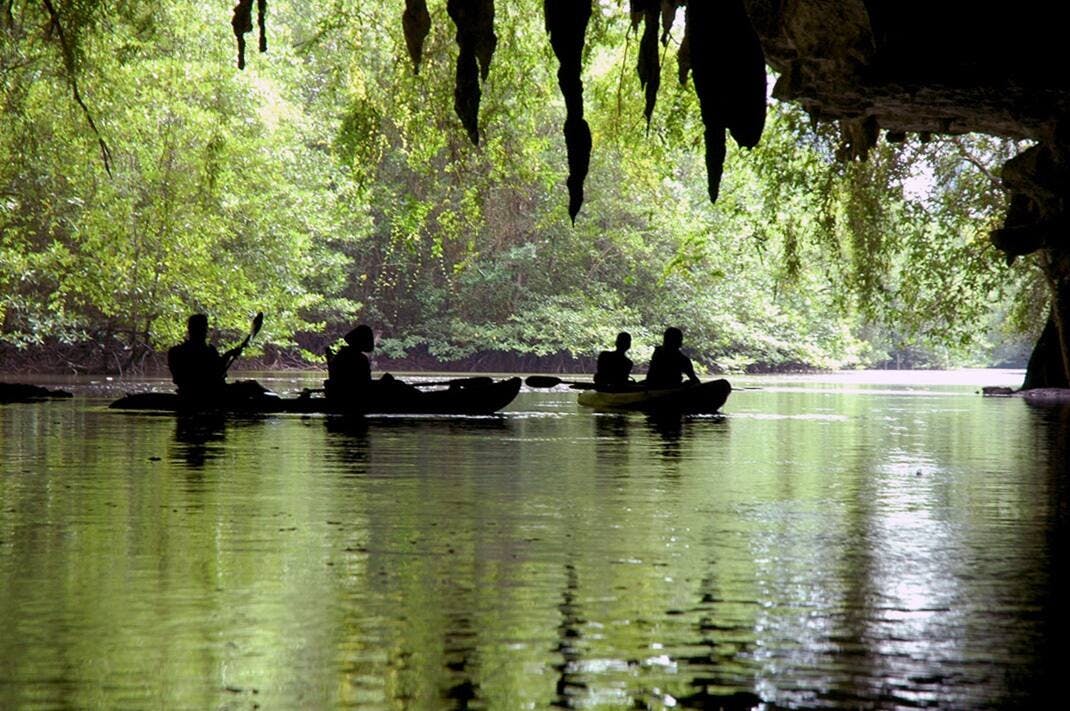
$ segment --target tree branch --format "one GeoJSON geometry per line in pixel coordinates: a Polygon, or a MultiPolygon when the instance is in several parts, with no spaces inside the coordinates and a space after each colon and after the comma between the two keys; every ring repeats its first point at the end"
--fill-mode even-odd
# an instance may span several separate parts
{"type": "Polygon", "coordinates": [[[978,169],[992,184],[997,189],[1003,190],[1004,188],[1001,178],[996,175],[979,159],[970,153],[959,137],[948,137],[947,142],[953,145],[962,158],[978,169]]]}
{"type": "Polygon", "coordinates": [[[107,173],[111,177],[111,153],[93,118],[92,114],[82,97],[78,86],[76,72],[73,49],[68,41],[57,11],[51,0],[41,0],[49,14],[58,36],[62,51],[67,80],[75,100],[81,108],[90,127],[96,136],[101,150],[102,159],[107,173]]]}

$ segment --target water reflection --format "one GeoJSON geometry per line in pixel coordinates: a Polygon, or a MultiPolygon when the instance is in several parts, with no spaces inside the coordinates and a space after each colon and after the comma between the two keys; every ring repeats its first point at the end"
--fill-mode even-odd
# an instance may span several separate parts
{"type": "Polygon", "coordinates": [[[1045,557],[1050,560],[1045,579],[1036,581],[1042,600],[1039,617],[1050,622],[1050,632],[1041,638],[1037,679],[1022,678],[1020,682],[1037,688],[1042,698],[1057,699],[1065,697],[1065,644],[1070,635],[1070,613],[1067,608],[1067,601],[1070,597],[1070,496],[1070,405],[1031,408],[1031,413],[1037,425],[1037,440],[1034,445],[1047,452],[1047,477],[1042,486],[1046,490],[1047,506],[1045,557]]]}
{"type": "Polygon", "coordinates": [[[499,418],[337,418],[280,416],[254,421],[181,422],[70,405],[55,409],[0,410],[0,545],[0,707],[359,707],[363,708],[748,707],[761,699],[774,707],[1028,707],[1058,691],[1067,621],[1069,413],[1063,409],[1030,409],[1022,401],[986,402],[970,393],[939,397],[798,390],[787,392],[743,391],[726,418],[685,418],[668,424],[638,416],[591,416],[557,394],[518,404],[519,413],[499,418]]]}
{"type": "Polygon", "coordinates": [[[195,416],[181,415],[175,416],[174,445],[171,455],[171,460],[182,460],[190,469],[202,469],[208,461],[221,457],[225,451],[224,445],[226,436],[227,417],[221,414],[207,414],[195,416]]]}
{"type": "Polygon", "coordinates": [[[578,600],[579,588],[578,575],[574,563],[570,562],[565,565],[564,586],[558,608],[560,615],[560,622],[557,628],[558,640],[556,651],[562,660],[552,666],[557,672],[555,706],[566,708],[582,707],[582,697],[588,687],[581,679],[581,668],[582,656],[581,652],[583,619],[578,600]]]}

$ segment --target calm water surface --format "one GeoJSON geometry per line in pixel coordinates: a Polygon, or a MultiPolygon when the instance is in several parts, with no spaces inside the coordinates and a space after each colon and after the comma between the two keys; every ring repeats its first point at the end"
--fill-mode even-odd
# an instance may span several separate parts
{"type": "Polygon", "coordinates": [[[702,707],[723,698],[775,707],[1026,707],[1057,686],[1066,615],[1069,410],[979,397],[977,385],[1015,383],[1020,373],[927,374],[922,382],[872,374],[736,380],[761,389],[734,392],[722,416],[659,422],[636,416],[593,415],[577,408],[573,391],[523,392],[502,418],[369,419],[366,423],[290,415],[202,422],[106,410],[105,403],[130,383],[85,389],[73,401],[0,407],[0,708],[286,708],[336,706],[375,708],[702,707]]]}

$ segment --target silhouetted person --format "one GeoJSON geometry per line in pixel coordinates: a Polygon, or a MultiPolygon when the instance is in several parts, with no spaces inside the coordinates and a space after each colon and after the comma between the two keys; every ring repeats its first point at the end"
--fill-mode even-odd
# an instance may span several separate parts
{"type": "Polygon", "coordinates": [[[194,314],[187,320],[188,340],[169,349],[167,358],[173,381],[181,397],[202,399],[222,396],[226,388],[225,378],[228,364],[240,351],[240,347],[228,351],[221,356],[215,347],[207,342],[208,320],[205,314],[194,314]]]}
{"type": "Polygon", "coordinates": [[[671,387],[680,385],[685,374],[692,383],[699,383],[690,359],[680,351],[683,335],[679,328],[670,327],[664,332],[662,345],[654,349],[645,383],[650,387],[671,387]]]}
{"type": "Polygon", "coordinates": [[[612,388],[624,386],[630,382],[630,375],[633,364],[626,354],[631,346],[631,335],[626,332],[619,332],[616,338],[615,351],[600,351],[597,362],[597,368],[593,378],[596,385],[603,387],[612,388]]]}
{"type": "Polygon", "coordinates": [[[360,409],[368,398],[373,396],[377,398],[393,397],[414,392],[414,388],[396,379],[389,373],[384,374],[379,380],[372,380],[370,360],[366,354],[374,350],[374,334],[369,326],[360,324],[344,336],[346,343],[337,353],[332,353],[331,348],[327,348],[328,370],[328,379],[325,383],[326,395],[331,401],[348,404],[360,409]]]}
{"type": "Polygon", "coordinates": [[[371,387],[371,368],[370,361],[366,353],[370,353],[374,348],[374,337],[370,326],[361,324],[347,333],[344,337],[346,344],[335,353],[327,347],[328,378],[325,384],[327,397],[332,400],[342,401],[365,396],[371,387]]]}

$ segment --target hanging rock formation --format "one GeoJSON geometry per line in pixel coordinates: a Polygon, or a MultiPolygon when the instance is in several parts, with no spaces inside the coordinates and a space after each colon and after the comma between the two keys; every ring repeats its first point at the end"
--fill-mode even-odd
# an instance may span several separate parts
{"type": "Polygon", "coordinates": [[[958,3],[862,0],[745,0],[769,64],[780,73],[773,96],[801,104],[816,121],[838,120],[844,137],[840,158],[863,159],[883,128],[889,141],[902,141],[907,134],[978,132],[1039,143],[1004,165],[1003,180],[1012,198],[1004,226],[990,237],[1010,262],[1033,253],[1049,281],[1052,306],[1050,317],[1029,364],[1024,387],[1070,385],[1070,193],[1070,142],[1062,135],[1070,124],[1070,72],[1066,72],[1064,21],[1055,5],[1037,0],[1021,0],[1001,13],[975,12],[958,3]]]}
{"type": "Polygon", "coordinates": [[[686,62],[681,58],[681,79],[686,80],[685,66],[690,68],[700,105],[705,132],[705,142],[708,190],[711,201],[717,200],[726,151],[725,134],[726,128],[739,145],[748,148],[756,146],[764,128],[765,115],[766,82],[765,63],[761,46],[740,0],[725,0],[721,2],[694,2],[688,4],[686,18],[686,62]]]}
{"type": "Polygon", "coordinates": [[[1010,195],[1010,204],[1002,227],[991,234],[991,242],[1007,256],[1008,265],[1018,257],[1036,253],[1049,283],[1052,303],[1048,320],[1031,357],[1023,388],[1070,386],[1067,375],[1070,371],[1070,239],[1070,147],[1060,140],[1055,139],[1029,148],[1006,163],[1003,169],[1002,180],[1010,195]]]}
{"type": "Polygon", "coordinates": [[[591,0],[544,0],[545,23],[552,47],[559,63],[558,80],[566,105],[566,118],[564,133],[568,156],[569,174],[567,181],[569,196],[569,215],[574,223],[583,201],[583,185],[588,171],[592,144],[591,132],[583,116],[583,90],[581,76],[581,63],[585,34],[591,11],[591,0]]]}
{"type": "MultiPolygon", "coordinates": [[[[252,31],[252,8],[253,0],[239,0],[234,7],[231,24],[237,41],[238,49],[237,67],[244,70],[245,64],[245,50],[246,44],[244,35],[252,31]]],[[[260,52],[267,52],[266,29],[266,11],[267,5],[266,0],[257,0],[257,21],[259,33],[258,48],[260,52]]]]}
{"type": "Polygon", "coordinates": [[[426,0],[406,0],[406,7],[402,17],[403,32],[410,57],[414,67],[414,72],[418,75],[422,57],[423,45],[431,26],[431,20],[426,5],[426,0]]]}
{"type": "Polygon", "coordinates": [[[644,27],[639,46],[637,65],[637,71],[641,86],[645,89],[645,114],[648,130],[656,101],[657,93],[660,86],[660,62],[658,44],[658,30],[662,7],[662,0],[631,0],[631,16],[632,30],[637,31],[641,22],[644,27]]]}
{"type": "Polygon", "coordinates": [[[478,145],[479,141],[478,122],[478,113],[481,94],[480,79],[486,79],[497,41],[493,28],[494,14],[494,0],[447,0],[447,10],[456,27],[456,41],[459,49],[456,70],[456,81],[454,93],[454,107],[464,126],[472,143],[478,145]]]}

